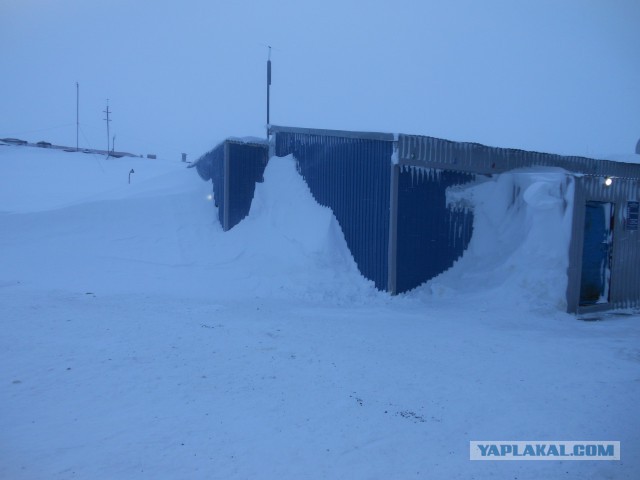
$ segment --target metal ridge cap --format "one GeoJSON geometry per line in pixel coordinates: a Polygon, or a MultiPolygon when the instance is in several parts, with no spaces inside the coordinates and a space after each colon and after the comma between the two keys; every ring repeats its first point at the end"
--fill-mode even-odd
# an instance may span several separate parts
{"type": "Polygon", "coordinates": [[[297,127],[291,127],[274,125],[270,125],[269,128],[270,133],[295,133],[312,135],[335,136],[333,137],[354,138],[373,140],[387,141],[391,142],[395,141],[395,135],[391,133],[375,132],[367,132],[343,130],[317,129],[297,127]]]}

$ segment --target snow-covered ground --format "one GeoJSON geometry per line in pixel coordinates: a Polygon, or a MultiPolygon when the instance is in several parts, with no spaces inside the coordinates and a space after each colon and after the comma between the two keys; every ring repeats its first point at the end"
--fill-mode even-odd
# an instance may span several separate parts
{"type": "Polygon", "coordinates": [[[210,199],[211,187],[182,163],[135,158],[109,159],[84,154],[0,146],[0,469],[0,478],[21,479],[433,478],[437,479],[474,478],[636,478],[640,467],[640,316],[610,315],[597,322],[585,322],[563,313],[550,285],[562,285],[560,252],[537,245],[547,237],[562,238],[566,218],[557,207],[567,192],[553,189],[558,177],[551,174],[499,180],[460,195],[481,197],[483,188],[508,189],[507,182],[521,182],[523,217],[533,223],[527,239],[510,231],[503,220],[514,212],[488,211],[475,217],[494,223],[505,239],[521,238],[521,246],[505,245],[505,262],[483,265],[472,257],[487,258],[482,234],[451,271],[410,294],[390,298],[359,275],[331,211],[317,205],[296,173],[292,158],[272,159],[258,188],[250,216],[231,231],[223,234],[210,199]],[[620,440],[622,461],[470,462],[470,440],[620,440]]]}

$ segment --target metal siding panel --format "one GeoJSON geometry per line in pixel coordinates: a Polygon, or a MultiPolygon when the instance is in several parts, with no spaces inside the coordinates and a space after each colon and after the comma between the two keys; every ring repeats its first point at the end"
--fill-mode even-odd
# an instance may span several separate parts
{"type": "Polygon", "coordinates": [[[616,219],[613,240],[613,262],[611,274],[611,300],[615,308],[627,308],[633,306],[640,306],[640,235],[638,230],[625,230],[625,216],[628,201],[636,201],[640,200],[638,193],[638,182],[633,182],[614,181],[612,192],[616,206],[616,219]]]}
{"type": "Polygon", "coordinates": [[[573,172],[594,175],[608,175],[624,178],[640,178],[640,165],[572,156],[567,156],[511,149],[488,147],[483,145],[463,142],[456,142],[424,136],[406,135],[400,135],[398,139],[399,160],[401,164],[406,164],[431,168],[449,169],[483,174],[498,173],[513,169],[537,165],[558,167],[573,172]],[[470,150],[469,161],[461,161],[466,150],[470,150]]]}
{"type": "Polygon", "coordinates": [[[268,156],[268,144],[245,143],[240,141],[225,140],[197,161],[196,167],[201,177],[212,180],[215,204],[218,209],[218,220],[225,231],[234,226],[248,214],[253,196],[256,181],[261,181],[268,156]]]}
{"type": "Polygon", "coordinates": [[[570,313],[576,313],[578,309],[579,305],[581,270],[583,241],[585,208],[586,202],[585,198],[586,193],[584,184],[580,178],[574,178],[574,202],[572,224],[572,230],[569,251],[568,283],[567,288],[567,311],[570,313]]]}
{"type": "Polygon", "coordinates": [[[397,289],[396,279],[397,277],[397,237],[398,193],[399,165],[391,165],[390,192],[389,233],[388,274],[388,283],[387,290],[392,294],[397,294],[397,289]]]}
{"type": "Polygon", "coordinates": [[[470,211],[454,210],[448,208],[446,204],[446,189],[451,186],[466,183],[476,178],[472,175],[450,171],[439,171],[404,166],[400,171],[398,181],[397,256],[396,288],[398,293],[410,290],[450,268],[468,246],[472,231],[473,216],[470,211]]]}
{"type": "Polygon", "coordinates": [[[230,174],[229,171],[229,145],[227,141],[224,144],[223,177],[223,186],[224,196],[222,212],[222,226],[224,231],[230,230],[229,221],[229,196],[230,198],[229,179],[230,174]]]}
{"type": "Polygon", "coordinates": [[[278,130],[276,134],[276,154],[281,155],[293,154],[298,163],[299,170],[314,197],[319,203],[332,209],[342,229],[348,246],[361,273],[373,281],[378,289],[386,291],[388,279],[389,205],[390,160],[393,150],[393,141],[365,138],[341,137],[337,135],[320,135],[295,131],[290,132],[278,130]]]}
{"type": "Polygon", "coordinates": [[[268,145],[262,145],[242,143],[227,141],[228,155],[228,204],[226,208],[227,216],[225,226],[227,230],[232,228],[248,215],[255,191],[255,183],[263,181],[263,177],[268,158],[268,145]]]}

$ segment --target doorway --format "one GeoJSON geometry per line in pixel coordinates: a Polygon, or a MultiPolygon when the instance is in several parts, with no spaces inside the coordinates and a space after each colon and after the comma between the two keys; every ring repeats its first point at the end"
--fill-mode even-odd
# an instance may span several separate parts
{"type": "Polygon", "coordinates": [[[584,306],[609,303],[610,298],[611,265],[614,221],[614,203],[589,201],[586,204],[585,217],[580,296],[580,305],[584,306]]]}

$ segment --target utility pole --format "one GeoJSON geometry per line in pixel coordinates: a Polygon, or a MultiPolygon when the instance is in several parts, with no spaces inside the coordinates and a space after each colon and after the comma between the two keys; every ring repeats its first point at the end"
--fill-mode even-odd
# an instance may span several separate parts
{"type": "Polygon", "coordinates": [[[103,120],[106,120],[107,130],[107,159],[110,155],[110,146],[109,148],[110,140],[110,136],[109,123],[111,122],[110,115],[109,105],[109,101],[107,98],[107,106],[105,111],[102,112],[106,114],[106,118],[103,120]]]}
{"type": "Polygon", "coordinates": [[[77,97],[76,120],[76,151],[80,150],[79,149],[79,84],[80,83],[76,82],[77,97]]]}
{"type": "Polygon", "coordinates": [[[270,113],[270,96],[271,74],[271,46],[268,46],[269,50],[267,65],[267,140],[269,137],[270,113]]]}

